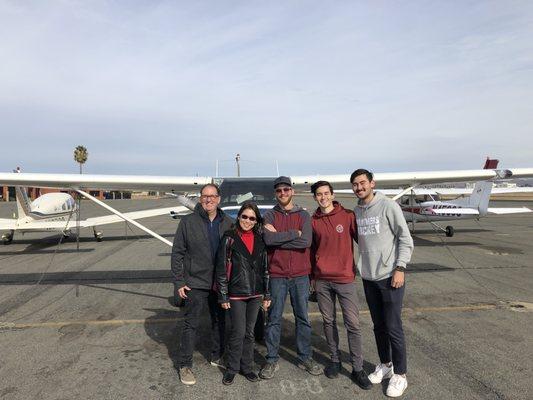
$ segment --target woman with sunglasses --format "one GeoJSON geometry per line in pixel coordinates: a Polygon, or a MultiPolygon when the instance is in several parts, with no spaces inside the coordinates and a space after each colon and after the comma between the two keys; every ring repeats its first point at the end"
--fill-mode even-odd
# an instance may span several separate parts
{"type": "Polygon", "coordinates": [[[247,379],[252,382],[258,381],[259,377],[253,370],[254,348],[254,328],[260,307],[267,309],[270,305],[268,262],[266,248],[260,231],[262,223],[261,215],[256,204],[252,202],[245,202],[239,210],[236,221],[232,228],[225,233],[218,249],[216,263],[216,277],[218,286],[219,302],[223,308],[229,310],[231,321],[231,328],[226,355],[226,370],[223,377],[222,383],[229,386],[233,383],[235,375],[239,372],[247,379]]]}

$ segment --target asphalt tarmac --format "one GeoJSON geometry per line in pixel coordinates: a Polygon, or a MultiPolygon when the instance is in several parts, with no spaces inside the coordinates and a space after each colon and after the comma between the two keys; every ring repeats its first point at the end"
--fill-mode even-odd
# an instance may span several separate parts
{"type": "MultiPolygon", "coordinates": [[[[129,229],[122,223],[103,227],[104,241],[96,244],[90,230],[82,231],[79,253],[74,239],[58,245],[59,235],[45,234],[16,235],[11,245],[0,248],[0,399],[255,399],[385,399],[385,385],[376,385],[371,391],[363,391],[350,381],[347,344],[341,317],[338,318],[344,371],[339,378],[313,377],[295,365],[294,321],[291,309],[287,303],[282,339],[280,369],[273,380],[250,383],[239,375],[229,388],[221,384],[223,370],[208,364],[208,320],[203,321],[194,358],[194,370],[198,383],[191,388],[180,384],[175,364],[182,312],[171,304],[172,287],[169,270],[170,248],[135,228],[129,229]]],[[[404,323],[408,349],[408,387],[403,399],[533,399],[533,289],[533,217],[533,213],[488,218],[454,223],[456,234],[450,239],[426,225],[418,224],[415,238],[415,252],[407,274],[404,323]]],[[[365,368],[370,373],[378,359],[370,320],[361,285],[358,281],[365,368]]],[[[310,303],[314,357],[323,366],[329,360],[317,303],[310,303]]],[[[117,200],[110,203],[121,211],[171,206],[175,202],[168,200],[117,200]]],[[[147,226],[171,241],[178,222],[165,216],[143,220],[147,226]]],[[[106,214],[85,200],[82,211],[85,217],[106,214]]],[[[0,217],[10,217],[15,203],[0,203],[0,217]]],[[[316,206],[310,197],[301,196],[297,202],[311,210],[316,206]]],[[[256,363],[262,365],[265,348],[260,342],[256,347],[256,363]]],[[[531,202],[498,202],[497,206],[533,206],[531,202]]],[[[354,206],[352,197],[342,197],[343,205],[354,206]]]]}

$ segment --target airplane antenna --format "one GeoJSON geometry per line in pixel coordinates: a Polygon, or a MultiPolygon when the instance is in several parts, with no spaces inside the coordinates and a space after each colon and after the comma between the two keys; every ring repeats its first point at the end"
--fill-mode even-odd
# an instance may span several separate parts
{"type": "Polygon", "coordinates": [[[235,158],[236,163],[237,167],[237,177],[240,177],[240,154],[238,153],[235,158]]]}
{"type": "Polygon", "coordinates": [[[279,165],[278,160],[275,161],[276,167],[276,172],[277,176],[280,176],[279,169],[279,165]]]}

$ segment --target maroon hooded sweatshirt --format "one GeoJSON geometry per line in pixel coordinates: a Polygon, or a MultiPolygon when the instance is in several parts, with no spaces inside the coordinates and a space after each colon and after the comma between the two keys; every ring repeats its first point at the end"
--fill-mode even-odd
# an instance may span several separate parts
{"type": "Polygon", "coordinates": [[[310,249],[312,239],[311,220],[309,213],[300,207],[296,205],[289,211],[282,209],[278,204],[272,209],[267,211],[264,216],[264,220],[265,224],[272,224],[278,232],[271,232],[265,229],[263,232],[263,238],[268,248],[270,278],[294,278],[311,274],[310,249]],[[301,236],[297,233],[301,231],[301,236]]]}
{"type": "Polygon", "coordinates": [[[355,216],[353,212],[342,207],[339,202],[333,201],[334,209],[330,212],[324,215],[319,207],[312,217],[313,240],[311,249],[312,279],[331,281],[337,283],[349,283],[354,281],[355,277],[355,267],[353,245],[353,240],[356,239],[357,231],[355,216]]]}

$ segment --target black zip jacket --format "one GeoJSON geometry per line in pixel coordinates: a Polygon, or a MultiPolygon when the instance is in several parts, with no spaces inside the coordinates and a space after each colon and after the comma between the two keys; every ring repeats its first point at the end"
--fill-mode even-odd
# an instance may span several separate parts
{"type": "Polygon", "coordinates": [[[254,232],[254,247],[251,255],[238,234],[232,229],[225,233],[220,243],[216,259],[216,277],[218,288],[219,303],[224,303],[229,302],[229,296],[241,297],[260,295],[264,295],[264,299],[270,299],[269,286],[268,258],[265,244],[261,236],[254,232]],[[230,255],[231,265],[231,273],[228,282],[227,259],[230,255]]]}
{"type": "MultiPolygon", "coordinates": [[[[197,204],[193,213],[182,217],[177,229],[174,239],[171,257],[171,268],[175,281],[176,287],[180,288],[186,285],[191,288],[200,289],[212,289],[214,281],[215,267],[208,235],[207,224],[211,223],[207,214],[200,204],[197,204]]],[[[222,237],[224,232],[231,227],[232,221],[221,209],[218,209],[218,213],[216,218],[219,218],[219,237],[222,237]]]]}

